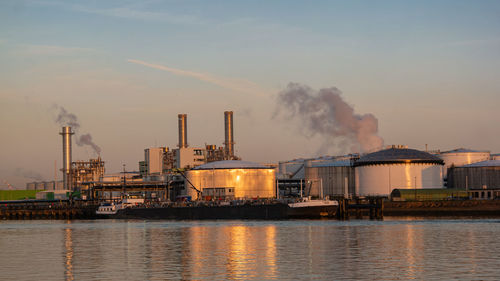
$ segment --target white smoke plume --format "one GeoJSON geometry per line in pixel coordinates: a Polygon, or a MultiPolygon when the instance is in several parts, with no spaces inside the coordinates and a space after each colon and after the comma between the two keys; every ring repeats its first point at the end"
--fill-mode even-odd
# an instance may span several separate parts
{"type": "Polygon", "coordinates": [[[54,109],[59,110],[58,116],[56,117],[55,122],[61,126],[70,126],[75,133],[76,137],[76,144],[80,146],[89,145],[98,156],[102,149],[92,141],[92,137],[89,133],[81,135],[79,132],[80,124],[78,121],[78,117],[74,114],[69,112],[63,107],[55,104],[53,107],[54,109]]]}
{"type": "Polygon", "coordinates": [[[59,109],[59,113],[55,121],[57,123],[61,126],[68,126],[72,127],[72,129],[76,131],[78,130],[80,126],[77,116],[74,114],[67,112],[67,110],[61,106],[55,105],[53,106],[56,110],[59,109]]]}
{"type": "Polygon", "coordinates": [[[44,179],[42,175],[35,171],[22,168],[16,168],[14,175],[17,176],[30,179],[37,181],[43,181],[44,179]]]}
{"type": "Polygon", "coordinates": [[[339,150],[345,152],[346,148],[352,153],[361,153],[370,152],[383,147],[383,140],[378,134],[378,120],[371,114],[358,115],[354,113],[353,107],[348,104],[343,100],[341,91],[334,87],[322,89],[315,91],[306,85],[302,85],[298,83],[289,83],[286,88],[278,94],[276,116],[285,111],[284,115],[292,119],[299,119],[301,122],[301,128],[305,128],[306,132],[311,136],[319,135],[323,138],[323,142],[318,152],[325,153],[333,149],[339,150]]]}

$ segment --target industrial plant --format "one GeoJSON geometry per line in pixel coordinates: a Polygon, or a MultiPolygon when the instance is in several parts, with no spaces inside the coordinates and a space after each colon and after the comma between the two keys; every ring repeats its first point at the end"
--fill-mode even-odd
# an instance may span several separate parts
{"type": "MultiPolygon", "coordinates": [[[[38,199],[48,200],[77,198],[94,202],[124,202],[133,198],[142,204],[146,202],[162,204],[166,202],[215,202],[219,204],[238,204],[247,200],[287,200],[293,202],[305,200],[356,200],[349,208],[358,208],[363,198],[384,198],[388,202],[428,200],[488,200],[500,198],[500,156],[489,152],[461,148],[448,151],[421,151],[402,145],[392,145],[370,153],[330,156],[284,161],[274,164],[265,164],[243,161],[235,153],[233,111],[224,111],[224,140],[222,148],[209,143],[201,147],[191,146],[188,141],[187,114],[178,114],[178,145],[174,148],[165,146],[144,148],[144,159],[138,162],[137,170],[112,174],[106,173],[104,161],[99,157],[85,161],[72,161],[72,128],[65,125],[60,133],[62,137],[63,181],[27,183],[26,189],[35,191],[38,199]]],[[[293,212],[281,209],[272,214],[276,218],[286,217],[293,212]]],[[[267,218],[269,209],[255,209],[254,211],[267,218]]],[[[375,206],[380,209],[380,201],[371,200],[366,206],[375,206]]],[[[239,210],[238,216],[248,217],[248,211],[239,210]]],[[[169,213],[168,217],[190,218],[187,214],[175,216],[169,213]]],[[[197,219],[204,212],[198,210],[197,219]]],[[[350,206],[344,203],[344,212],[350,206]]],[[[146,217],[156,215],[148,213],[146,217]]],[[[213,216],[220,217],[220,213],[213,216]]]]}

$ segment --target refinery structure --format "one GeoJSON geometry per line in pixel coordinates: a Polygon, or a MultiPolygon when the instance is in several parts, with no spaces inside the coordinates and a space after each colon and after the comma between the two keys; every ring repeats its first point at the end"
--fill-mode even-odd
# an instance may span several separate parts
{"type": "Polygon", "coordinates": [[[178,143],[176,147],[150,147],[144,149],[144,159],[138,162],[137,172],[128,172],[124,169],[121,173],[106,174],[104,161],[99,157],[85,161],[72,161],[72,128],[65,125],[60,133],[62,137],[63,175],[63,182],[33,182],[26,185],[27,190],[63,190],[80,193],[82,199],[101,200],[118,200],[124,196],[136,196],[159,201],[194,200],[230,200],[241,199],[297,197],[322,198],[350,198],[354,196],[374,196],[389,197],[394,190],[465,190],[470,198],[481,199],[492,199],[500,196],[500,156],[486,151],[479,151],[463,148],[447,151],[422,151],[409,148],[403,145],[393,145],[365,155],[354,154],[290,160],[266,165],[241,160],[235,153],[233,111],[224,111],[224,140],[222,148],[212,144],[207,144],[202,147],[191,146],[188,141],[188,120],[186,114],[178,114],[178,143]]]}

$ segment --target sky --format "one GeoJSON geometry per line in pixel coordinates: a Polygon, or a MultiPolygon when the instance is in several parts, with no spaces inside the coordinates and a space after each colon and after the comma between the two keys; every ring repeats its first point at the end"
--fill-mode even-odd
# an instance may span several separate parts
{"type": "MultiPolygon", "coordinates": [[[[93,142],[100,147],[107,173],[119,172],[125,163],[127,170],[138,170],[138,162],[144,159],[144,148],[164,146],[175,148],[178,141],[177,114],[187,113],[188,145],[198,147],[208,144],[222,145],[224,141],[224,110],[234,110],[235,151],[243,160],[269,163],[297,158],[350,153],[349,146],[338,145],[336,136],[310,131],[299,115],[289,114],[278,97],[292,83],[311,90],[312,96],[321,89],[334,89],[352,109],[354,116],[373,116],[384,145],[401,144],[417,149],[449,150],[461,147],[500,153],[500,1],[239,1],[100,1],[2,0],[0,4],[0,147],[0,188],[6,188],[8,183],[21,190],[28,181],[61,179],[62,153],[61,126],[56,120],[61,108],[76,116],[80,125],[79,134],[91,134],[93,142]]],[[[73,140],[73,160],[86,160],[97,157],[91,146],[77,146],[73,140]]]]}

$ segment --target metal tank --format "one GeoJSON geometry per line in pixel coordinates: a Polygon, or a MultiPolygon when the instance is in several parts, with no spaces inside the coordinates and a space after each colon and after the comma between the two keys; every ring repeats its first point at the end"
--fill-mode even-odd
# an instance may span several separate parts
{"type": "Polygon", "coordinates": [[[193,186],[202,192],[202,196],[210,195],[215,197],[238,198],[276,198],[276,179],[274,169],[252,162],[233,160],[222,161],[212,162],[197,167],[186,172],[187,181],[185,182],[186,190],[186,195],[190,196],[194,199],[202,199],[197,197],[197,192],[189,186],[193,186]]]}
{"type": "Polygon", "coordinates": [[[461,148],[457,149],[439,153],[437,156],[443,160],[445,165],[443,167],[443,172],[444,178],[447,178],[447,169],[453,166],[456,167],[488,160],[490,159],[490,151],[478,151],[469,149],[461,148]]]}
{"type": "Polygon", "coordinates": [[[74,133],[69,126],[64,126],[66,127],[62,127],[62,132],[59,134],[62,135],[63,153],[63,170],[62,168],[63,175],[64,190],[70,190],[71,188],[71,175],[72,151],[72,146],[71,137],[74,133]]]}
{"type": "Polygon", "coordinates": [[[178,119],[179,139],[179,145],[178,143],[179,148],[184,148],[188,147],[187,138],[187,115],[185,114],[178,114],[178,119]]]}
{"type": "Polygon", "coordinates": [[[233,125],[233,112],[231,111],[225,111],[224,113],[225,127],[225,141],[224,143],[225,147],[225,151],[228,159],[233,159],[234,157],[234,146],[233,125]]]}
{"type": "Polygon", "coordinates": [[[442,166],[445,163],[441,159],[426,152],[393,146],[391,148],[368,154],[362,157],[354,163],[355,168],[356,186],[356,193],[363,196],[374,195],[388,196],[395,188],[403,189],[443,188],[442,166]]]}
{"type": "Polygon", "coordinates": [[[305,180],[306,184],[303,188],[304,194],[306,196],[320,197],[331,196],[347,196],[355,194],[355,170],[350,161],[346,161],[338,161],[327,163],[320,163],[305,167],[305,180]]]}
{"type": "Polygon", "coordinates": [[[35,190],[44,190],[45,188],[45,182],[35,182],[35,190]]]}
{"type": "Polygon", "coordinates": [[[448,170],[448,188],[471,189],[500,189],[500,160],[489,160],[470,164],[459,167],[450,167],[448,170]]]}
{"type": "Polygon", "coordinates": [[[29,190],[35,190],[35,184],[37,183],[33,182],[28,183],[26,185],[26,189],[29,190]]]}

